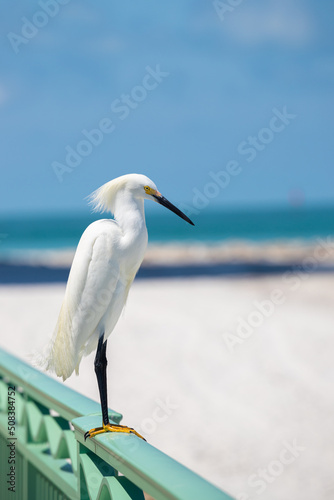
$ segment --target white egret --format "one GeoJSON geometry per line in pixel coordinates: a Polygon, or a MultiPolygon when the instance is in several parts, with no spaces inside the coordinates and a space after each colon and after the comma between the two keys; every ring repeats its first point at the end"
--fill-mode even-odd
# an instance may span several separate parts
{"type": "Polygon", "coordinates": [[[102,427],[92,429],[85,434],[85,438],[109,431],[133,433],[142,438],[133,428],[110,423],[108,415],[106,368],[107,364],[106,353],[107,339],[115,327],[126,301],[130,287],[142,262],[148,239],[144,209],[144,199],[150,199],[168,208],[193,226],[192,221],[182,212],[161,195],[156,186],[147,176],[136,174],[129,174],[117,178],[103,185],[91,195],[91,202],[96,210],[110,210],[115,219],[101,219],[90,224],[84,232],[80,240],[73,260],[59,317],[46,357],[46,369],[53,371],[65,381],[75,370],[77,374],[82,357],[87,355],[97,348],[94,364],[100,396],[102,415],[102,427]]]}

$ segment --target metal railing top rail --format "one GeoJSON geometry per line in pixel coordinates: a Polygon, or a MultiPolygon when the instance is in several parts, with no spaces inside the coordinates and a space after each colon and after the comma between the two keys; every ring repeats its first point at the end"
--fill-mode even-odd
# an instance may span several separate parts
{"type": "Polygon", "coordinates": [[[178,462],[156,448],[136,436],[127,434],[109,433],[84,441],[84,432],[100,422],[96,416],[88,416],[75,419],[73,423],[75,430],[76,440],[125,476],[137,486],[156,499],[185,500],[233,500],[233,498],[178,462]]]}
{"type": "MultiPolygon", "coordinates": [[[[78,417],[101,412],[100,404],[62,384],[45,374],[41,372],[4,350],[0,348],[0,375],[5,376],[18,386],[24,386],[24,392],[36,401],[45,406],[55,411],[65,419],[69,421],[78,417]]],[[[109,413],[115,422],[119,422],[123,418],[121,414],[109,409],[109,413]]]]}

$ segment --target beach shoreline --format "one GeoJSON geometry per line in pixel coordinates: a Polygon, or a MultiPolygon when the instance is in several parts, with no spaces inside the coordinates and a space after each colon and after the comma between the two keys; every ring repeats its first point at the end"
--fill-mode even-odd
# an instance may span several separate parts
{"type": "MultiPolygon", "coordinates": [[[[141,267],[137,275],[137,279],[154,278],[172,278],[196,276],[216,276],[233,275],[237,276],[279,274],[290,272],[334,272],[334,238],[329,236],[308,241],[296,240],[287,240],[260,242],[240,241],[231,241],[208,244],[204,243],[191,244],[185,243],[178,243],[149,244],[141,267]]],[[[66,249],[34,249],[14,252],[0,257],[0,283],[53,283],[66,281],[75,252],[74,248],[66,249]]]]}

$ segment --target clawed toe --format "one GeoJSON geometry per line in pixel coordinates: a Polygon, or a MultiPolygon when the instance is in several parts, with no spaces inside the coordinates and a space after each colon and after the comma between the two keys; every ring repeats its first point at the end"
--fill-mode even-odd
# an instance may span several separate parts
{"type": "Polygon", "coordinates": [[[88,431],[84,434],[84,436],[85,442],[88,437],[90,438],[93,437],[98,434],[106,432],[105,428],[103,427],[97,427],[99,428],[94,428],[88,431]]]}
{"type": "Polygon", "coordinates": [[[84,434],[84,436],[85,442],[88,437],[91,438],[99,434],[109,432],[119,432],[133,434],[146,442],[145,438],[132,428],[118,424],[113,424],[109,423],[107,424],[103,424],[103,426],[102,427],[94,428],[88,431],[84,434]]]}
{"type": "Polygon", "coordinates": [[[84,440],[86,441],[87,438],[90,437],[90,431],[87,431],[84,435],[84,440]]]}

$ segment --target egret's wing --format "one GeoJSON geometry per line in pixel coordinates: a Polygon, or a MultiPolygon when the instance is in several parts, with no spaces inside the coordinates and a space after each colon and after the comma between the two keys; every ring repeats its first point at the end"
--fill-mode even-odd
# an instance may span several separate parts
{"type": "Polygon", "coordinates": [[[115,247],[114,240],[109,233],[100,232],[97,236],[93,230],[86,230],[80,241],[73,261],[61,310],[55,331],[49,368],[54,370],[58,376],[68,377],[79,364],[88,342],[91,342],[91,337],[95,334],[97,343],[99,333],[98,329],[103,323],[103,319],[114,300],[115,291],[123,285],[120,279],[120,271],[117,259],[115,255],[115,247]]]}

